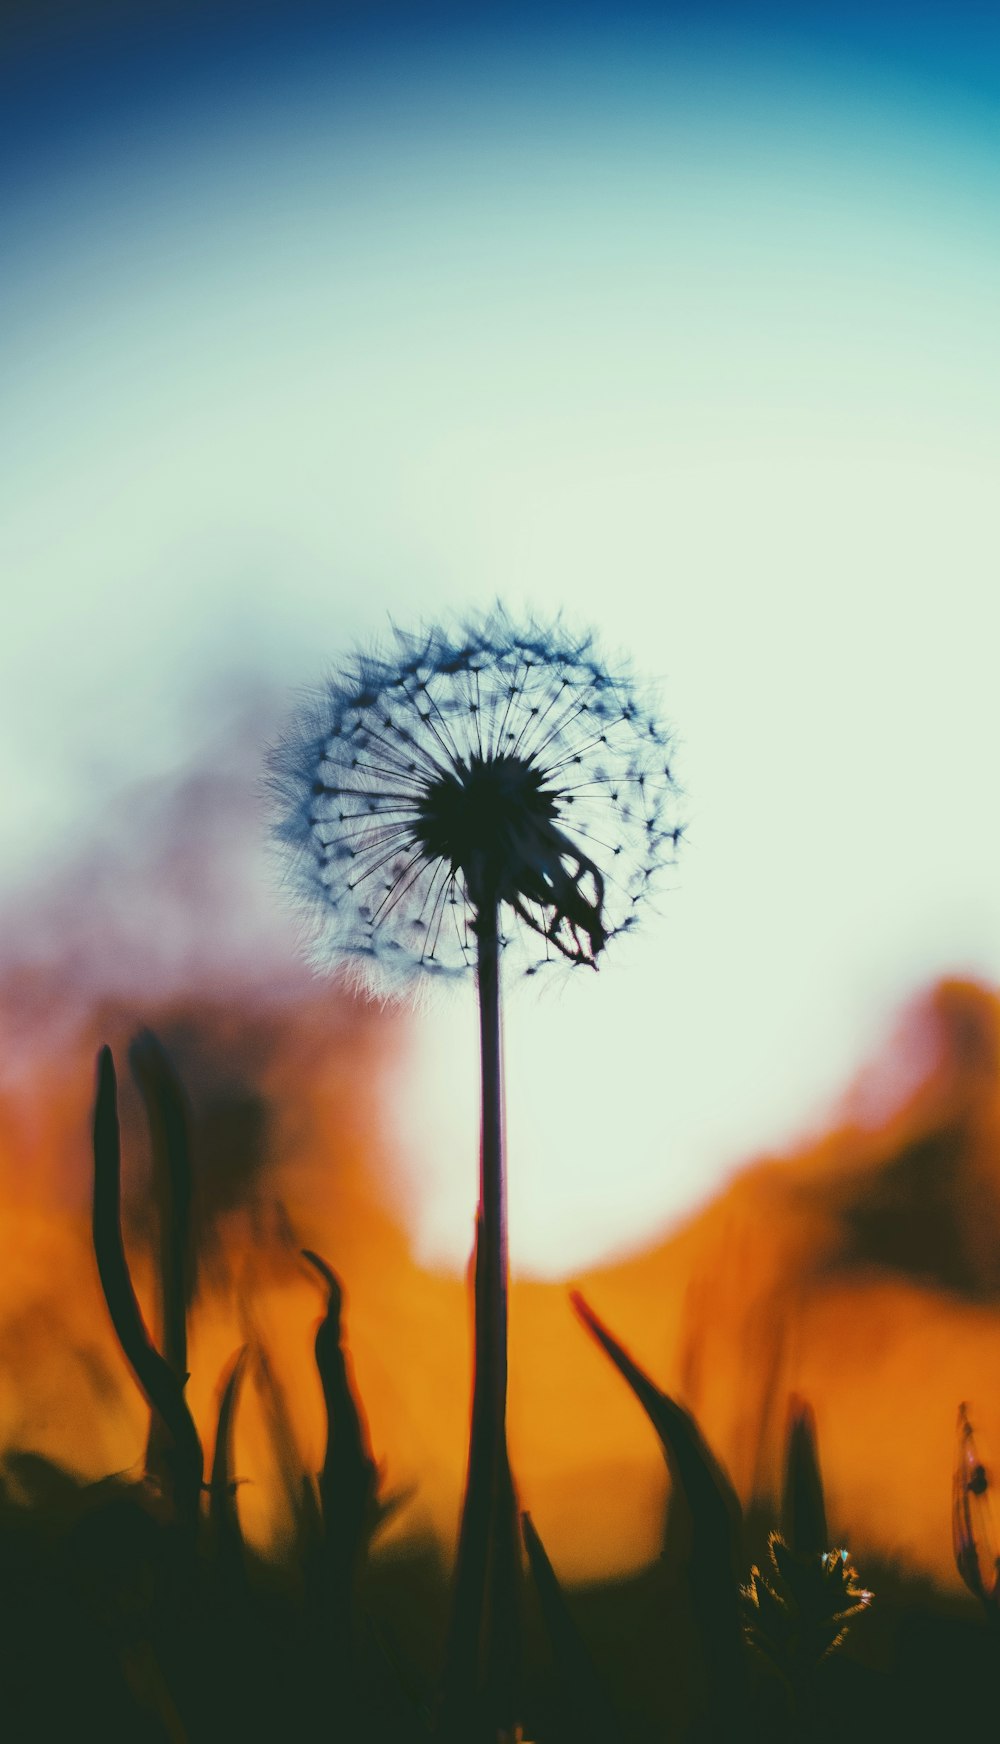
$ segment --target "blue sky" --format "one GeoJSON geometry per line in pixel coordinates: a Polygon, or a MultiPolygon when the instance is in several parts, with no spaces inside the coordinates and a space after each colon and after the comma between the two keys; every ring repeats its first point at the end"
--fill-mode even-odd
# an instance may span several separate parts
{"type": "MultiPolygon", "coordinates": [[[[386,624],[490,603],[570,613],[657,680],[682,737],[692,828],[677,883],[634,951],[583,989],[510,1004],[513,1247],[522,1264],[553,1271],[639,1241],[707,1194],[746,1155],[817,1123],[909,995],[943,971],[1000,976],[1000,833],[994,819],[998,349],[997,18],[985,8],[634,8],[283,7],[27,9],[9,29],[0,129],[7,220],[0,312],[0,569],[6,585],[0,764],[6,794],[0,890],[69,866],[130,790],[205,759],[235,686],[260,682],[275,701],[386,624]]],[[[468,1244],[467,1153],[475,1144],[474,1031],[463,1002],[416,1016],[398,1104],[406,1155],[401,1193],[420,1253],[461,1265],[468,1244]]],[[[247,915],[258,917],[265,871],[247,815],[247,915]]],[[[263,745],[248,741],[243,776],[252,785],[263,745]]]]}
{"type": "Polygon", "coordinates": [[[328,4],[258,0],[88,5],[45,4],[45,0],[13,0],[4,12],[2,140],[12,153],[7,176],[28,181],[91,139],[159,118],[182,127],[203,102],[219,107],[252,101],[262,85],[320,70],[334,101],[356,80],[416,77],[436,66],[460,82],[477,65],[493,62],[500,80],[506,60],[535,57],[600,66],[603,57],[634,52],[636,86],[649,80],[651,60],[699,48],[719,64],[814,63],[833,81],[873,83],[954,120],[994,132],[1000,79],[1000,20],[990,4],[724,4],[684,6],[540,3],[495,5],[390,3],[328,4]]]}

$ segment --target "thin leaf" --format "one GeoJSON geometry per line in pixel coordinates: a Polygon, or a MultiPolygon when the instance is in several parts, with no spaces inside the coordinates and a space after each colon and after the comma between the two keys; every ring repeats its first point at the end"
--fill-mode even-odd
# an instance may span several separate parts
{"type": "Polygon", "coordinates": [[[329,1577],[335,1588],[349,1593],[362,1547],[373,1520],[377,1467],[371,1453],[367,1427],[357,1396],[342,1333],[343,1289],[335,1273],[321,1257],[308,1249],[302,1255],[319,1273],[327,1285],[327,1313],[317,1329],[315,1345],[317,1364],[327,1413],[327,1441],[320,1481],[326,1560],[329,1577]]]}
{"type": "Polygon", "coordinates": [[[259,1333],[253,1324],[249,1310],[244,1304],[244,1326],[250,1346],[252,1371],[265,1417],[278,1480],[294,1538],[297,1556],[304,1568],[312,1566],[320,1536],[320,1515],[314,1480],[305,1470],[297,1440],[287,1395],[259,1333]]]}
{"type": "Polygon", "coordinates": [[[141,1030],[132,1041],[128,1056],[132,1074],[143,1100],[151,1137],[155,1185],[160,1211],[160,1272],[162,1288],[163,1355],[181,1381],[187,1378],[187,1336],[186,1319],[193,1286],[190,1234],[192,1179],[186,1100],[172,1063],[158,1038],[149,1030],[141,1030]]]}
{"type": "Polygon", "coordinates": [[[98,1079],[93,1132],[94,1156],[93,1241],[101,1285],[120,1346],[149,1405],[160,1415],[170,1440],[170,1471],[179,1512],[190,1521],[197,1519],[203,1471],[203,1454],[197,1431],[184,1396],[183,1383],[151,1341],[133,1286],[124,1249],[121,1226],[121,1158],[116,1075],[110,1047],[103,1047],[98,1055],[98,1079]]]}
{"type": "Polygon", "coordinates": [[[782,1520],[787,1544],[795,1553],[820,1556],[830,1548],[823,1485],[819,1462],[814,1412],[806,1401],[794,1396],[790,1402],[782,1508],[782,1520]]]}
{"type": "Polygon", "coordinates": [[[618,1744],[621,1731],[605,1690],[594,1667],[584,1640],[569,1609],[564,1593],[529,1514],[521,1514],[522,1530],[532,1575],[563,1689],[573,1737],[583,1744],[618,1744]]]}
{"type": "Polygon", "coordinates": [[[233,1358],[221,1398],[217,1424],[211,1476],[210,1503],[210,1517],[214,1531],[217,1552],[221,1559],[235,1565],[241,1562],[243,1551],[243,1541],[237,1502],[237,1485],[234,1474],[233,1447],[233,1430],[240,1387],[245,1371],[249,1347],[245,1344],[233,1358]]]}
{"type": "Polygon", "coordinates": [[[736,1493],[705,1440],[693,1416],[657,1386],[604,1325],[578,1292],[570,1297],[580,1319],[623,1376],[647,1414],[662,1446],[673,1484],[672,1506],[680,1500],[687,1510],[689,1543],[685,1558],[694,1614],[702,1641],[720,1736],[725,1736],[725,1726],[735,1724],[743,1705],[746,1671],[740,1611],[741,1509],[736,1493]]]}
{"type": "MultiPolygon", "coordinates": [[[[191,1170],[186,1107],[181,1086],[162,1044],[150,1030],[141,1030],[131,1042],[128,1056],[132,1075],[143,1100],[151,1139],[153,1192],[158,1212],[158,1240],[157,1271],[160,1292],[159,1319],[163,1355],[182,1386],[187,1382],[187,1314],[192,1288],[190,1220],[191,1200],[191,1170]]],[[[171,1487],[172,1449],[161,1417],[153,1412],[146,1447],[146,1472],[165,1488],[171,1487]]]]}

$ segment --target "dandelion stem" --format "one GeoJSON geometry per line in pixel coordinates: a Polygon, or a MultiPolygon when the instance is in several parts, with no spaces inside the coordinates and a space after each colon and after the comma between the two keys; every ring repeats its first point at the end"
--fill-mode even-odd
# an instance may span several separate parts
{"type": "Polygon", "coordinates": [[[480,1029],[482,1106],[480,1193],[484,1275],[482,1296],[487,1325],[477,1328],[477,1362],[484,1356],[492,1387],[492,1412],[498,1443],[505,1438],[507,1374],[507,1316],[508,1262],[506,1181],[504,1149],[504,1108],[499,965],[499,911],[495,901],[486,901],[476,915],[477,969],[480,1029]]]}
{"type": "Polygon", "coordinates": [[[521,1557],[517,1499],[510,1470],[506,1439],[508,1259],[500,976],[499,902],[492,895],[477,904],[475,915],[481,1055],[482,1119],[475,1278],[473,1402],[467,1477],[460,1530],[453,1615],[440,1737],[495,1741],[516,1735],[521,1557]]]}
{"type": "Polygon", "coordinates": [[[476,1366],[484,1362],[483,1383],[490,1436],[490,1489],[491,1519],[482,1661],[490,1734],[513,1737],[517,1721],[518,1623],[520,1571],[520,1540],[517,1503],[510,1469],[506,1433],[509,1257],[508,1253],[504,1091],[501,1020],[499,902],[491,895],[477,907],[476,926],[482,1086],[480,1213],[482,1280],[477,1295],[476,1366]]]}

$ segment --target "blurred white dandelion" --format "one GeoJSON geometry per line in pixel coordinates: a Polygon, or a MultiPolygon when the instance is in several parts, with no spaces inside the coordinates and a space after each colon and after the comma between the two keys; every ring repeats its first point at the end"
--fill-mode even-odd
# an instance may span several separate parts
{"type": "Polygon", "coordinates": [[[360,654],[307,701],[270,758],[271,782],[280,808],[275,834],[291,857],[293,881],[317,922],[312,954],[321,962],[354,967],[356,978],[382,993],[400,990],[415,973],[455,976],[476,965],[475,916],[491,901],[500,907],[500,943],[528,973],[552,961],[593,965],[611,939],[633,928],[640,905],[674,857],[681,835],[672,738],[625,672],[612,673],[597,657],[591,637],[571,638],[559,628],[517,628],[499,610],[454,638],[437,629],[416,637],[398,632],[390,652],[360,654]]]}

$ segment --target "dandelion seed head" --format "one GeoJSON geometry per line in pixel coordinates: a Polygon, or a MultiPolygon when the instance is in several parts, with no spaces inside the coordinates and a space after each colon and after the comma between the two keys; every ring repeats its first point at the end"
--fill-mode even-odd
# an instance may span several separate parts
{"type": "Polygon", "coordinates": [[[635,926],[636,910],[674,858],[681,837],[672,735],[645,703],[627,672],[612,673],[599,660],[590,637],[572,638],[561,627],[517,626],[499,609],[451,636],[437,628],[419,636],[397,631],[388,651],[359,653],[300,706],[269,759],[269,784],[275,803],[275,832],[291,883],[315,922],[311,953],[318,964],[343,966],[374,992],[396,993],[416,974],[453,978],[475,965],[477,917],[491,906],[499,911],[501,942],[514,965],[531,974],[547,963],[594,966],[611,940],[635,926]]]}

